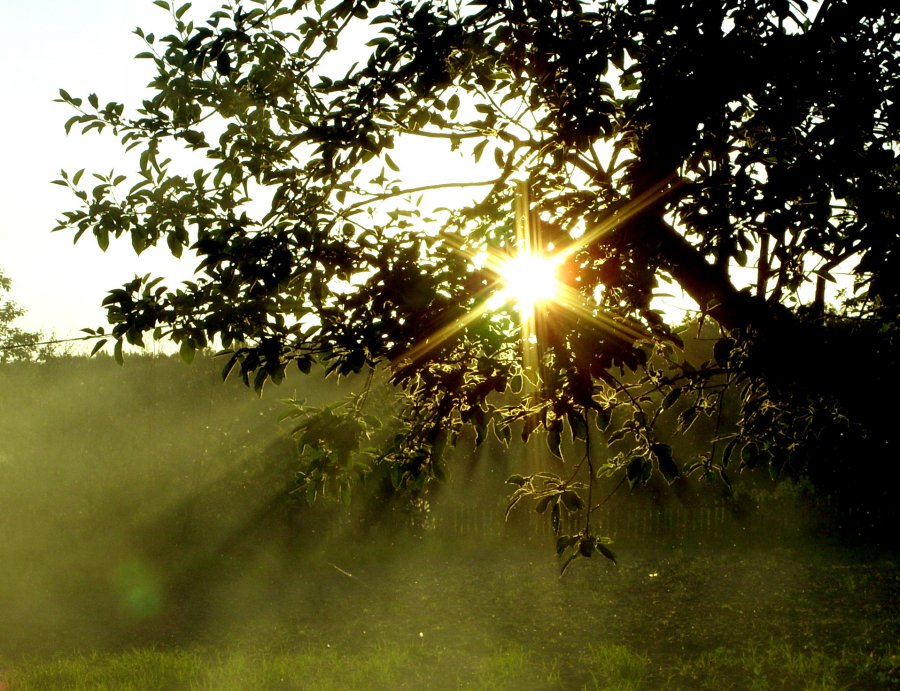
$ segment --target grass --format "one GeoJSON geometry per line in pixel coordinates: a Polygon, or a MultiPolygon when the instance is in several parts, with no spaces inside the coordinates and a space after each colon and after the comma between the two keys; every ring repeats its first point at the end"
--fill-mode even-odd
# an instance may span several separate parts
{"type": "Polygon", "coordinates": [[[447,688],[497,689],[528,688],[536,682],[541,689],[553,684],[552,678],[534,666],[527,651],[509,648],[476,656],[463,665],[447,658],[438,651],[427,652],[420,646],[412,645],[406,649],[378,648],[366,651],[338,651],[330,648],[281,652],[262,649],[216,650],[197,648],[186,650],[139,649],[102,655],[92,654],[61,657],[47,662],[30,660],[8,669],[6,675],[11,689],[26,691],[70,690],[75,691],[144,691],[148,689],[189,689],[193,691],[222,691],[312,689],[324,691],[354,689],[447,688]]]}
{"type": "Polygon", "coordinates": [[[162,637],[148,623],[143,640],[81,652],[24,650],[0,660],[0,679],[13,691],[32,689],[186,689],[201,691],[240,689],[711,689],[900,689],[900,655],[897,650],[900,567],[889,554],[872,559],[829,549],[698,551],[620,554],[619,568],[600,560],[579,562],[562,580],[544,551],[463,552],[424,548],[419,552],[345,554],[329,557],[353,572],[351,579],[326,563],[317,570],[305,565],[262,579],[248,567],[233,575],[237,582],[204,583],[209,592],[190,612],[206,612],[206,621],[176,621],[180,637],[162,637]]]}
{"type": "MultiPolygon", "coordinates": [[[[277,651],[254,648],[225,650],[199,648],[171,650],[137,649],[117,653],[73,655],[47,661],[27,660],[5,671],[12,691],[145,691],[149,689],[221,691],[314,689],[324,691],[352,689],[576,689],[563,679],[558,668],[541,663],[525,649],[506,648],[461,660],[414,645],[403,649],[389,648],[339,652],[333,649],[277,651]]],[[[846,651],[836,659],[819,651],[799,652],[774,643],[767,647],[744,650],[720,647],[686,661],[663,679],[654,674],[652,658],[617,644],[588,645],[578,660],[589,680],[579,688],[624,691],[652,688],[683,689],[789,689],[820,690],[852,688],[846,673],[867,670],[867,685],[857,688],[895,688],[898,681],[897,655],[880,660],[860,651],[846,651]]]]}

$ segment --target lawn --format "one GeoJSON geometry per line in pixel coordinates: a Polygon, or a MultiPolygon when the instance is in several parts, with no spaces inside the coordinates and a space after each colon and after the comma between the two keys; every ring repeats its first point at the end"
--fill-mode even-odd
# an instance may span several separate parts
{"type": "Polygon", "coordinates": [[[493,544],[479,547],[404,541],[402,547],[362,543],[331,552],[327,548],[289,564],[257,559],[253,566],[235,565],[195,590],[191,597],[133,625],[134,635],[98,649],[79,641],[75,631],[57,631],[55,649],[9,651],[0,661],[0,677],[12,689],[589,689],[867,689],[900,688],[900,598],[900,562],[893,553],[826,545],[764,547],[620,548],[618,567],[605,560],[579,560],[562,579],[547,551],[493,544]]]}

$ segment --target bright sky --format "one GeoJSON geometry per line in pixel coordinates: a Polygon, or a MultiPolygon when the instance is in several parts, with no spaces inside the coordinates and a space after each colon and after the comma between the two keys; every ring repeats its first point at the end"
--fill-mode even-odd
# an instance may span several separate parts
{"type": "MultiPolygon", "coordinates": [[[[0,268],[13,282],[12,297],[27,313],[16,325],[64,338],[80,336],[80,328],[105,325],[105,311],[99,306],[108,291],[139,274],[152,273],[176,280],[187,277],[194,267],[190,260],[177,262],[164,249],[148,251],[136,258],[127,239],[112,243],[107,253],[102,253],[88,234],[74,246],[71,232],[51,233],[62,212],[78,207],[66,188],[50,184],[63,168],[71,174],[83,167],[95,172],[132,174],[135,164],[124,159],[121,150],[112,134],[65,135],[63,124],[73,113],[66,105],[53,102],[61,88],[82,98],[95,91],[101,103],[116,101],[126,103],[126,114],[145,97],[144,85],[152,78],[152,62],[132,58],[146,47],[133,31],[137,25],[160,36],[172,30],[169,13],[152,5],[152,0],[0,0],[5,4],[4,21],[0,26],[0,85],[7,106],[0,110],[0,145],[6,165],[0,167],[0,268]]],[[[419,141],[416,147],[392,155],[404,172],[411,171],[418,184],[429,183],[428,174],[446,166],[420,170],[430,156],[419,141]]],[[[221,0],[196,0],[186,18],[202,23],[221,0]]],[[[484,178],[461,163],[459,180],[484,178]]]]}
{"type": "MultiPolygon", "coordinates": [[[[63,104],[53,102],[62,87],[78,98],[97,92],[100,102],[124,102],[127,114],[146,97],[144,87],[153,75],[152,62],[132,58],[147,47],[133,32],[136,25],[162,36],[173,27],[168,13],[146,0],[37,0],[24,2],[4,0],[5,20],[0,27],[0,88],[7,98],[7,107],[0,111],[0,145],[6,165],[0,168],[0,199],[4,213],[0,217],[0,268],[13,282],[11,298],[27,311],[16,326],[65,338],[80,335],[80,328],[105,325],[105,311],[99,306],[108,291],[139,274],[152,273],[176,280],[190,276],[193,266],[190,260],[177,262],[163,249],[151,249],[136,258],[127,238],[112,243],[104,254],[87,233],[75,246],[70,232],[51,233],[61,213],[78,207],[69,190],[51,183],[63,168],[71,174],[83,167],[89,172],[133,174],[136,165],[125,159],[112,134],[65,135],[63,124],[74,112],[63,104]]],[[[185,19],[201,25],[222,0],[195,0],[185,19]]],[[[420,167],[424,159],[422,142],[417,149],[392,155],[405,171],[420,167]]],[[[417,170],[417,184],[431,183],[417,170]]],[[[471,179],[462,170],[460,180],[471,179]]]]}
{"type": "MultiPolygon", "coordinates": [[[[0,167],[0,268],[13,282],[11,298],[28,312],[16,325],[28,329],[39,329],[61,338],[77,336],[80,328],[105,324],[105,312],[98,306],[108,290],[140,273],[176,271],[181,276],[194,267],[175,263],[159,251],[136,259],[127,241],[113,244],[105,255],[88,236],[73,246],[71,233],[50,233],[62,211],[75,208],[74,199],[66,189],[50,184],[62,167],[72,173],[82,167],[106,173],[113,167],[130,174],[112,135],[66,136],[62,125],[72,113],[65,105],[53,102],[60,87],[81,98],[95,91],[103,103],[114,100],[132,105],[142,100],[143,87],[152,75],[152,63],[131,59],[144,48],[141,40],[131,32],[137,26],[168,32],[168,15],[149,0],[2,0],[4,19],[0,26],[0,91],[4,96],[4,107],[0,111],[0,147],[5,164],[0,167]]],[[[207,0],[194,2],[195,12],[220,3],[207,0]]]]}

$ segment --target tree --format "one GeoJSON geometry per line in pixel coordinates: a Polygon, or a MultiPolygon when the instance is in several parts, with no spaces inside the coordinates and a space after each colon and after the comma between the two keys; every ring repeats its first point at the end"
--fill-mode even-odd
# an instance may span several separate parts
{"type": "Polygon", "coordinates": [[[23,309],[2,294],[8,294],[11,288],[11,280],[0,271],[0,363],[41,359],[48,357],[53,352],[52,345],[44,343],[45,337],[39,332],[29,332],[12,326],[12,323],[25,313],[23,309]]]}
{"type": "MultiPolygon", "coordinates": [[[[172,338],[188,360],[196,349],[215,344],[249,385],[280,381],[292,362],[305,373],[318,361],[339,375],[386,368],[403,398],[399,431],[375,454],[398,486],[424,483],[442,473],[442,449],[469,425],[480,443],[491,428],[503,441],[544,430],[551,455],[560,457],[565,427],[586,452],[560,470],[513,477],[513,502],[534,497],[559,533],[561,513],[581,512],[584,529],[559,539],[559,551],[570,557],[608,551],[591,522],[597,478],[607,474],[636,487],[657,471],[670,482],[689,474],[718,475],[727,483],[732,454],[745,466],[766,465],[773,477],[835,467],[814,457],[836,439],[868,440],[882,454],[892,426],[859,370],[876,367],[882,388],[896,390],[900,88],[896,43],[900,16],[885,3],[786,1],[508,0],[495,2],[263,1],[227,4],[201,25],[186,20],[190,7],[157,0],[172,16],[173,32],[161,39],[137,29],[157,70],[148,99],[130,116],[122,105],[60,94],[76,111],[65,128],[110,129],[139,157],[136,182],[111,172],[91,190],[80,186],[83,170],[56,182],[71,187],[82,203],[62,217],[58,227],[93,234],[100,246],[127,235],[137,252],[164,241],[176,256],[189,249],[197,256],[197,280],[170,289],[149,275],[110,292],[105,301],[112,330],[94,330],[99,342],[142,344],[145,333],[172,338]],[[560,295],[517,309],[490,300],[502,288],[507,257],[551,254],[559,264],[560,295]],[[718,324],[720,335],[709,358],[698,363],[683,355],[680,338],[653,301],[673,283],[698,304],[700,321],[718,324]],[[469,157],[476,180],[407,181],[394,159],[419,141],[469,157]],[[736,391],[739,413],[717,423],[707,453],[677,460],[664,421],[682,431],[703,415],[720,418],[728,391],[736,391]],[[442,186],[478,192],[472,202],[435,210],[428,196],[442,186]],[[838,270],[849,277],[843,290],[829,298],[838,270]]],[[[302,411],[301,443],[319,448],[312,497],[331,479],[347,490],[360,448],[371,435],[361,397],[340,411],[348,426],[316,424],[326,414],[302,411]]],[[[877,456],[857,468],[842,464],[842,476],[881,472],[877,456]]]]}

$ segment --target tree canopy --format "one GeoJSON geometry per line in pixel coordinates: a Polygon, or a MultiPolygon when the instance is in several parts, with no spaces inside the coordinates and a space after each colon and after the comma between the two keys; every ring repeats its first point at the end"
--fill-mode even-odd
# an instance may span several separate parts
{"type": "MultiPolygon", "coordinates": [[[[396,487],[442,476],[444,446],[469,425],[480,443],[491,429],[502,441],[546,431],[548,457],[559,456],[565,431],[585,454],[536,474],[512,477],[514,502],[533,497],[559,530],[561,512],[583,513],[583,531],[560,538],[559,551],[572,556],[609,552],[591,524],[597,476],[620,476],[634,487],[658,472],[670,482],[689,474],[729,478],[729,467],[766,465],[773,476],[815,473],[818,452],[842,439],[869,440],[883,454],[892,427],[861,372],[878,373],[881,388],[896,391],[900,185],[900,76],[897,50],[900,16],[888,3],[692,0],[309,1],[261,0],[226,4],[206,21],[190,21],[191,6],[154,2],[171,13],[172,33],[159,38],[138,28],[156,72],[147,99],[132,112],[122,104],[60,94],[76,111],[65,128],[111,130],[135,156],[136,175],[97,175],[94,187],[82,185],[82,171],[61,176],[81,201],[58,224],[103,246],[124,235],[138,252],[158,243],[197,257],[196,278],[176,287],[146,275],[110,292],[105,301],[111,328],[93,331],[99,342],[141,344],[147,334],[174,339],[187,360],[196,349],[214,345],[250,386],[279,381],[292,363],[305,373],[318,362],[340,375],[385,370],[402,396],[396,435],[383,437],[371,457],[390,468],[396,487]],[[559,284],[553,296],[527,303],[501,300],[506,262],[519,255],[553,256],[559,284]],[[697,304],[697,322],[719,327],[709,354],[691,355],[655,297],[680,288],[697,304]],[[672,437],[706,415],[716,420],[707,451],[678,459],[672,437]],[[435,159],[426,179],[409,178],[410,150],[435,159]],[[453,204],[433,195],[446,188],[457,190],[453,204]],[[466,169],[441,162],[466,159],[466,169]]],[[[298,431],[305,446],[318,448],[318,474],[307,475],[313,497],[332,479],[345,488],[372,433],[361,397],[343,409],[305,413],[298,431]]]]}

